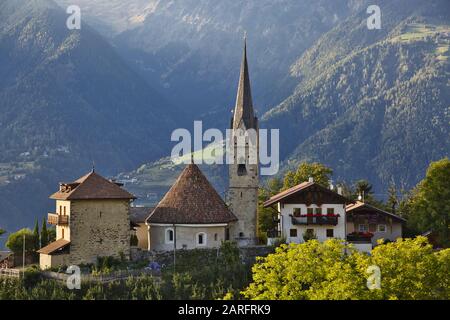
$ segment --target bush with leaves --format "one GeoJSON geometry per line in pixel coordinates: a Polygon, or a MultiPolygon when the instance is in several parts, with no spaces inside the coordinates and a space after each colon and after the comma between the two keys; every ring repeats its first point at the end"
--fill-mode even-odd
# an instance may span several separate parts
{"type": "Polygon", "coordinates": [[[321,243],[316,240],[312,240],[302,244],[283,245],[276,249],[275,253],[259,260],[253,267],[253,281],[242,293],[245,298],[252,299],[286,300],[331,299],[345,300],[356,299],[449,299],[450,281],[450,249],[435,252],[424,237],[420,237],[413,239],[406,239],[377,246],[372,252],[370,256],[357,251],[350,245],[345,245],[342,241],[334,239],[321,243]],[[381,269],[380,288],[371,290],[367,288],[368,266],[377,266],[381,269]]]}
{"type": "Polygon", "coordinates": [[[17,253],[21,253],[23,250],[23,240],[25,236],[25,250],[28,252],[34,252],[35,248],[35,244],[36,242],[35,237],[33,233],[30,229],[24,228],[14,233],[10,234],[6,243],[6,245],[12,252],[17,253]]]}

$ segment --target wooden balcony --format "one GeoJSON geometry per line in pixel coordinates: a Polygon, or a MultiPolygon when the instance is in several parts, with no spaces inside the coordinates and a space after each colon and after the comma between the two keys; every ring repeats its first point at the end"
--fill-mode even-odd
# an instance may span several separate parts
{"type": "Polygon", "coordinates": [[[68,225],[69,217],[65,215],[61,215],[53,213],[48,213],[48,223],[52,225],[68,225]]]}
{"type": "Polygon", "coordinates": [[[296,216],[291,216],[293,225],[331,225],[336,226],[338,223],[338,219],[339,215],[301,215],[301,216],[294,217],[296,216]]]}

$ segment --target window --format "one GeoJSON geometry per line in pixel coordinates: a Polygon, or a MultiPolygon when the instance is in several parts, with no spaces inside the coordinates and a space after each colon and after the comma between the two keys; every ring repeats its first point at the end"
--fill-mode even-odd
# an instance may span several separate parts
{"type": "Polygon", "coordinates": [[[239,164],[238,167],[238,176],[242,176],[247,174],[247,172],[245,164],[239,164]]]}
{"type": "Polygon", "coordinates": [[[316,208],[315,210],[315,214],[320,215],[322,215],[322,208],[316,208]]]}
{"type": "Polygon", "coordinates": [[[290,229],[290,237],[297,237],[297,229],[290,229]]]}
{"type": "Polygon", "coordinates": [[[216,234],[218,233],[214,234],[214,241],[218,241],[218,234],[216,234]]]}
{"type": "Polygon", "coordinates": [[[227,228],[225,230],[225,239],[226,241],[230,240],[230,230],[231,229],[227,228]]]}
{"type": "Polygon", "coordinates": [[[307,208],[307,224],[312,224],[314,221],[314,216],[313,218],[314,210],[313,208],[307,208]]]}
{"type": "Polygon", "coordinates": [[[334,237],[334,229],[327,229],[326,231],[326,235],[329,239],[330,238],[334,237]]]}
{"type": "Polygon", "coordinates": [[[64,233],[65,230],[64,229],[63,227],[61,231],[62,231],[62,238],[64,239],[65,238],[64,233]]]}
{"type": "Polygon", "coordinates": [[[66,215],[66,206],[64,206],[63,209],[64,215],[66,215]]]}
{"type": "Polygon", "coordinates": [[[63,214],[62,213],[63,209],[62,211],[62,206],[59,206],[59,214],[63,214]]]}
{"type": "Polygon", "coordinates": [[[334,208],[327,208],[327,215],[334,215],[334,208]]]}
{"type": "Polygon", "coordinates": [[[370,223],[369,226],[369,232],[370,232],[372,233],[377,231],[377,225],[373,223],[370,223]]]}
{"type": "Polygon", "coordinates": [[[196,237],[197,239],[197,245],[200,246],[206,246],[207,237],[206,233],[202,232],[198,233],[196,237]]]}
{"type": "Polygon", "coordinates": [[[294,217],[300,217],[301,215],[301,208],[294,208],[294,214],[293,212],[294,217]]]}
{"type": "Polygon", "coordinates": [[[166,228],[165,237],[165,242],[166,244],[170,244],[174,243],[174,230],[171,228],[167,229],[166,228]]]}
{"type": "Polygon", "coordinates": [[[366,224],[359,224],[358,229],[359,232],[368,232],[368,225],[366,224]]]}
{"type": "Polygon", "coordinates": [[[385,224],[379,224],[378,227],[378,232],[383,232],[383,233],[387,232],[387,228],[385,224]]]}

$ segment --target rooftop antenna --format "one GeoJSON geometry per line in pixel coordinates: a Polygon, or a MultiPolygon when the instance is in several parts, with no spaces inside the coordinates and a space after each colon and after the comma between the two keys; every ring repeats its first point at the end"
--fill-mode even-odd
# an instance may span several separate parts
{"type": "Polygon", "coordinates": [[[95,173],[95,162],[93,159],[92,164],[92,171],[90,172],[95,173]]]}

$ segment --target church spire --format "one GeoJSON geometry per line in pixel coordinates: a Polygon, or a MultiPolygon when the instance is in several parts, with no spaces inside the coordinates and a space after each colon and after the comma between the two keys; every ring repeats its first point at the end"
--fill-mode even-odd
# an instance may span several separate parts
{"type": "Polygon", "coordinates": [[[254,114],[252,99],[250,82],[248,65],[247,60],[247,40],[245,34],[244,41],[244,50],[241,64],[240,75],[239,83],[233,120],[233,128],[238,128],[241,122],[243,122],[247,130],[251,128],[256,129],[256,120],[254,114]]]}

